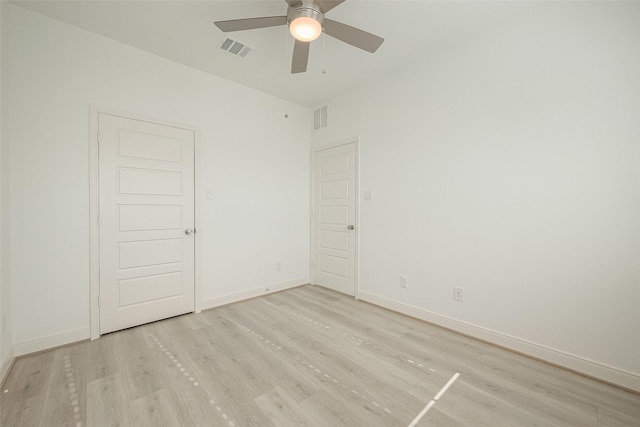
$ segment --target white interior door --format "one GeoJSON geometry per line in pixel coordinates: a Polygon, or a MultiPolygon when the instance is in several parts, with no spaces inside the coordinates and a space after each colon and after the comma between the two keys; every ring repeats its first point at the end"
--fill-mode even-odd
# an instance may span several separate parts
{"type": "Polygon", "coordinates": [[[354,142],[336,147],[315,152],[314,182],[314,282],[343,293],[355,296],[356,276],[356,205],[357,199],[356,176],[356,146],[354,142]]]}
{"type": "Polygon", "coordinates": [[[185,313],[194,311],[194,147],[195,143],[193,130],[101,113],[98,119],[99,162],[100,248],[100,333],[105,333],[185,313]]]}

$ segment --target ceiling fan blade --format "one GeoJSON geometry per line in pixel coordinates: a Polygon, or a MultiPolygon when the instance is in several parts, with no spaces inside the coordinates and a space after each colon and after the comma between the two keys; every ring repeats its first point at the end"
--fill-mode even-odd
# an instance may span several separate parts
{"type": "Polygon", "coordinates": [[[315,2],[323,13],[326,13],[337,6],[344,2],[346,0],[316,0],[315,2]]]}
{"type": "Polygon", "coordinates": [[[310,42],[302,42],[295,39],[292,62],[291,71],[292,74],[297,73],[302,73],[306,71],[307,67],[309,52],[310,42]]]}
{"type": "Polygon", "coordinates": [[[383,38],[359,29],[330,19],[324,18],[324,32],[333,37],[359,48],[369,52],[374,53],[384,41],[383,38]]]}
{"type": "Polygon", "coordinates": [[[278,26],[287,24],[287,16],[273,16],[271,17],[264,17],[243,19],[220,21],[213,22],[217,27],[224,32],[229,32],[254,29],[278,26]]]}
{"type": "Polygon", "coordinates": [[[285,0],[288,5],[291,6],[295,6],[300,5],[302,4],[302,0],[285,0]]]}

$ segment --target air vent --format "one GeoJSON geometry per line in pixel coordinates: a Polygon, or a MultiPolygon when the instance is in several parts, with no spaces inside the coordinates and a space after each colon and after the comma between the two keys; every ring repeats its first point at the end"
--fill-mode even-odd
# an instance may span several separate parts
{"type": "Polygon", "coordinates": [[[219,48],[224,51],[235,56],[244,57],[250,52],[253,48],[241,42],[225,37],[221,43],[219,48]]]}
{"type": "Polygon", "coordinates": [[[324,106],[314,111],[314,132],[321,129],[327,127],[328,123],[328,113],[327,106],[324,106]]]}

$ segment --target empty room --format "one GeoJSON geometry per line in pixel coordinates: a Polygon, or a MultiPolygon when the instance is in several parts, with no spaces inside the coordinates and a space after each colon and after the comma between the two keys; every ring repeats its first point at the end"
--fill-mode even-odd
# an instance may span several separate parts
{"type": "Polygon", "coordinates": [[[0,425],[5,426],[477,426],[640,426],[640,1],[424,1],[420,0],[46,1],[1,1],[0,9],[0,425]]]}

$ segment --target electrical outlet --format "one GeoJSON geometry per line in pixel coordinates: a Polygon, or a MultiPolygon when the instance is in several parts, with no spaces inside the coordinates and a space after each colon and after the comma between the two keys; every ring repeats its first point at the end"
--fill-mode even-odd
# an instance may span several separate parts
{"type": "Polygon", "coordinates": [[[459,302],[463,302],[463,296],[464,291],[463,288],[458,287],[454,287],[453,290],[453,298],[454,300],[459,302]]]}
{"type": "Polygon", "coordinates": [[[400,287],[406,289],[408,286],[408,278],[405,276],[400,276],[400,287]]]}
{"type": "Polygon", "coordinates": [[[277,262],[276,265],[276,271],[282,271],[282,262],[277,262]]]}

